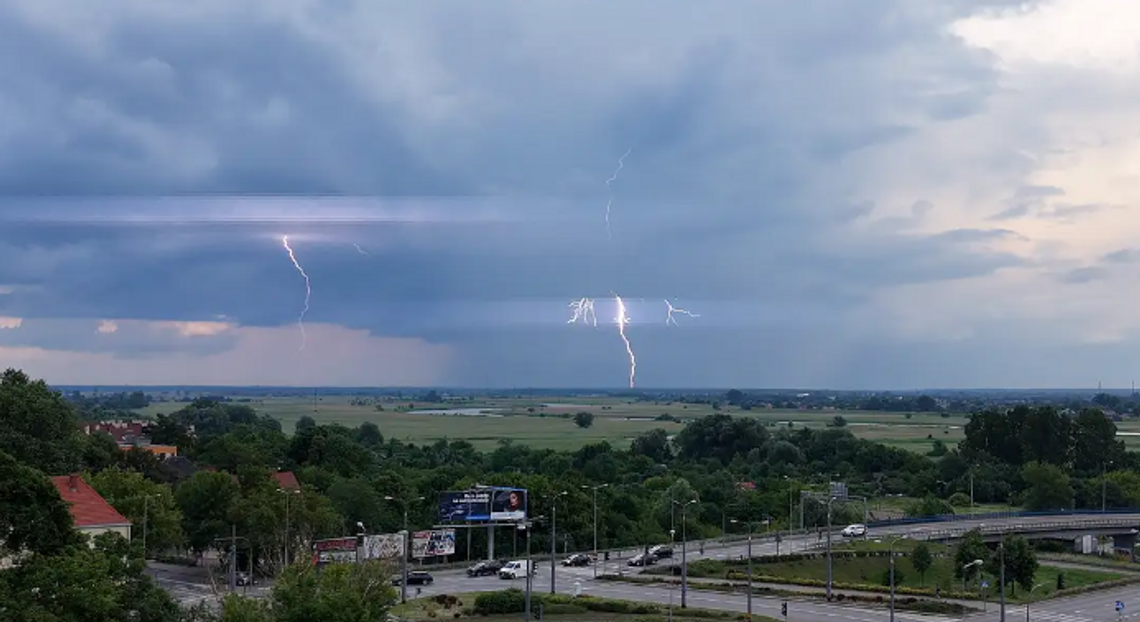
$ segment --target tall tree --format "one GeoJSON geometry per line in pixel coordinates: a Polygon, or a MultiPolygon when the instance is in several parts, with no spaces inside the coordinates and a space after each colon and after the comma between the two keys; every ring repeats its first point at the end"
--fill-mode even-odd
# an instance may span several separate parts
{"type": "Polygon", "coordinates": [[[1041,510],[1072,509],[1074,502],[1074,490],[1071,484],[1069,476],[1059,468],[1051,464],[1032,462],[1022,468],[1022,478],[1026,485],[1024,503],[1026,509],[1037,511],[1041,510]]]}
{"type": "Polygon", "coordinates": [[[182,514],[171,487],[148,480],[140,473],[115,467],[87,476],[88,483],[117,510],[130,520],[134,526],[131,538],[141,540],[145,530],[146,552],[167,550],[180,547],[186,542],[182,527],[182,514]]]}
{"type": "Polygon", "coordinates": [[[80,422],[71,405],[57,392],[51,390],[43,380],[32,380],[22,371],[7,369],[0,377],[0,450],[8,453],[20,463],[36,468],[49,475],[65,474],[83,468],[81,453],[84,442],[78,427],[80,422]]]}
{"type": "Polygon", "coordinates": [[[56,553],[79,540],[73,528],[73,520],[66,504],[44,474],[32,468],[20,464],[10,455],[0,450],[0,535],[0,558],[24,552],[47,554],[56,553]]]}

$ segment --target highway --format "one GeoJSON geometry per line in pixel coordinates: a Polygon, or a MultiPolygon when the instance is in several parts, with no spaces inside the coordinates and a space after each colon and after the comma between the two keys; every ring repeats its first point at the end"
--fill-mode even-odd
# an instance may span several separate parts
{"type": "MultiPolygon", "coordinates": [[[[1029,530],[1066,525],[1101,524],[1107,519],[1118,525],[1140,525],[1140,514],[1118,515],[1075,514],[1062,516],[983,518],[915,524],[871,527],[866,538],[872,540],[903,536],[917,540],[952,537],[974,528],[981,528],[987,532],[1029,530]]],[[[1140,614],[1140,590],[1123,588],[1118,590],[1097,592],[1041,603],[1031,607],[1031,619],[1047,622],[1110,622],[1116,618],[1113,605],[1117,599],[1126,602],[1125,619],[1140,614]],[[1129,594],[1134,601],[1129,612],[1129,594]]],[[[680,604],[680,588],[593,580],[593,568],[566,568],[557,566],[556,585],[560,593],[572,594],[579,590],[582,594],[629,600],[680,604]]],[[[859,622],[878,622],[889,617],[886,609],[856,607],[806,599],[789,601],[789,621],[820,622],[841,619],[859,622]]],[[[434,585],[421,587],[421,595],[481,591],[525,586],[523,580],[507,581],[494,577],[468,578],[462,569],[430,570],[435,579],[434,585]]],[[[208,598],[213,592],[202,578],[202,570],[153,565],[151,574],[181,602],[191,604],[208,598]]],[[[696,589],[691,583],[687,598],[689,606],[737,611],[745,611],[746,596],[696,589]]],[[[735,541],[723,545],[706,541],[703,555],[698,542],[687,544],[687,560],[741,558],[747,555],[747,542],[735,541]]],[[[599,562],[598,574],[639,574],[645,569],[627,566],[625,561],[643,549],[611,551],[611,560],[599,562]]],[[[786,536],[779,546],[781,554],[821,548],[827,539],[814,532],[807,535],[786,536]]],[[[784,599],[753,596],[754,613],[777,617],[784,599]]],[[[762,533],[755,533],[752,551],[754,556],[776,554],[777,544],[762,533]]],[[[550,564],[542,559],[533,586],[535,592],[550,592],[550,564]]],[[[897,611],[896,619],[912,622],[946,620],[950,618],[897,611]]],[[[1007,618],[1012,622],[1024,620],[1024,606],[1007,606],[1007,618]]],[[[971,616],[971,620],[997,620],[996,607],[992,605],[988,613],[971,616]]],[[[680,565],[682,544],[675,543],[673,563],[680,565]]],[[[839,534],[840,525],[832,532],[833,545],[844,540],[839,534]]],[[[409,598],[417,597],[416,586],[409,586],[409,598]]],[[[262,587],[252,591],[257,594],[265,593],[262,587]]]]}

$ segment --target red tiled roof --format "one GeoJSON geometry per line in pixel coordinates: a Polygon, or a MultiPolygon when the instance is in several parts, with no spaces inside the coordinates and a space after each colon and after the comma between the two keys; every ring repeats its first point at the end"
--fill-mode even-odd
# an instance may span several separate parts
{"type": "Polygon", "coordinates": [[[278,485],[283,489],[290,490],[300,490],[300,485],[294,473],[290,471],[285,472],[277,472],[273,474],[273,476],[278,485]]]}
{"type": "Polygon", "coordinates": [[[92,488],[79,476],[63,475],[50,478],[64,500],[68,503],[76,527],[82,528],[130,525],[130,521],[123,516],[92,488]],[[73,482],[75,489],[71,490],[73,482]]]}

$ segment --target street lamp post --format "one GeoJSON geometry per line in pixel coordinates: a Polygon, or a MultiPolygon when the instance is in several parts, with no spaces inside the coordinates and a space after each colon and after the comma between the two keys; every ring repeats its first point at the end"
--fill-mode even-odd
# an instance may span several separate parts
{"type": "MultiPolygon", "coordinates": [[[[672,578],[675,574],[675,558],[670,555],[669,568],[670,572],[669,591],[669,611],[668,618],[671,622],[673,619],[673,597],[675,586],[674,582],[672,578]]],[[[676,530],[674,529],[670,529],[670,550],[674,547],[676,530]]],[[[643,557],[643,567],[647,564],[646,557],[643,557]]]]}
{"type": "Polygon", "coordinates": [[[829,602],[832,597],[833,570],[832,561],[831,539],[832,523],[832,503],[837,499],[834,496],[829,498],[826,509],[826,528],[827,532],[826,537],[826,598],[829,602]]]}
{"type": "Polygon", "coordinates": [[[518,523],[517,531],[522,532],[526,541],[525,597],[525,622],[530,622],[531,618],[531,599],[532,577],[532,567],[530,530],[531,522],[524,520],[518,523]]]}
{"type": "Polygon", "coordinates": [[[681,584],[681,603],[680,605],[682,609],[687,608],[687,531],[686,527],[687,519],[687,507],[698,502],[695,498],[684,503],[674,502],[676,504],[681,506],[682,520],[682,568],[681,573],[682,577],[681,584]]]}
{"type": "MultiPolygon", "coordinates": [[[[392,496],[385,496],[383,499],[400,503],[402,507],[403,521],[403,527],[402,542],[404,550],[401,556],[401,602],[406,604],[407,598],[408,562],[410,543],[410,536],[408,516],[408,502],[396,498],[392,496]]],[[[422,495],[409,501],[416,502],[426,499],[422,495]]]]}
{"type": "Polygon", "coordinates": [[[593,573],[595,580],[597,577],[597,569],[599,558],[598,533],[598,490],[608,487],[608,483],[595,486],[583,486],[583,488],[591,489],[593,494],[593,554],[594,558],[593,563],[593,573]]]}
{"type": "Polygon", "coordinates": [[[753,570],[752,564],[753,553],[752,549],[753,537],[753,526],[751,521],[739,521],[734,519],[730,522],[737,523],[744,522],[747,526],[747,582],[746,591],[747,589],[746,600],[747,604],[746,611],[746,619],[751,622],[753,609],[752,602],[753,589],[752,578],[753,570]]]}
{"type": "Polygon", "coordinates": [[[301,490],[290,490],[282,487],[278,487],[276,492],[283,493],[285,500],[285,530],[283,548],[283,568],[289,565],[290,561],[290,498],[291,494],[299,494],[301,490]]]}
{"type": "Polygon", "coordinates": [[[555,595],[556,591],[557,542],[556,521],[556,512],[557,502],[560,497],[567,495],[567,491],[563,491],[552,496],[551,507],[551,564],[550,587],[550,593],[555,595]]]}
{"type": "Polygon", "coordinates": [[[1006,611],[1005,602],[1005,578],[1004,555],[1004,541],[998,542],[999,560],[999,571],[1000,593],[1000,622],[1005,622],[1005,615],[1006,611]]]}
{"type": "Polygon", "coordinates": [[[962,567],[963,573],[963,592],[965,592],[967,588],[967,584],[968,570],[981,565],[985,562],[981,559],[976,559],[966,564],[962,567]]]}
{"type": "Polygon", "coordinates": [[[146,561],[148,552],[147,545],[147,534],[149,526],[149,498],[160,496],[159,494],[143,495],[144,503],[143,532],[142,533],[143,560],[146,561]]]}
{"type": "Polygon", "coordinates": [[[906,539],[908,535],[902,535],[891,539],[889,543],[889,551],[890,559],[889,563],[890,601],[889,607],[890,611],[890,622],[894,622],[895,618],[895,594],[896,590],[895,579],[895,545],[899,540],[906,539]]]}
{"type": "MultiPolygon", "coordinates": [[[[1031,599],[1027,599],[1026,604],[1026,622],[1030,622],[1030,603],[1031,599]]],[[[1045,583],[1038,583],[1029,590],[1030,596],[1034,590],[1045,585],[1045,583]]]]}

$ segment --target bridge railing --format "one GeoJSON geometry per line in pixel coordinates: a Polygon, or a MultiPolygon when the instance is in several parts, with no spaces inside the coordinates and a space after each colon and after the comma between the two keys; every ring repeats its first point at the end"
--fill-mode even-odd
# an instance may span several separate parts
{"type": "Polygon", "coordinates": [[[970,527],[963,526],[959,527],[925,531],[916,534],[924,539],[935,540],[960,537],[971,530],[977,530],[983,535],[1000,535],[1008,533],[1026,533],[1060,531],[1070,531],[1125,528],[1135,529],[1140,527],[1140,518],[1134,515],[1127,518],[1102,517],[1083,520],[1011,522],[994,525],[981,525],[970,527]]]}
{"type": "Polygon", "coordinates": [[[995,520],[1005,520],[1015,518],[1026,518],[1060,516],[1091,515],[1111,516],[1116,515],[1140,515],[1140,508],[1122,508],[1120,509],[1096,510],[1086,509],[1039,511],[1019,511],[941,515],[935,516],[899,518],[875,521],[868,523],[868,527],[879,527],[902,526],[910,524],[925,524],[943,522],[951,522],[995,520]]]}

